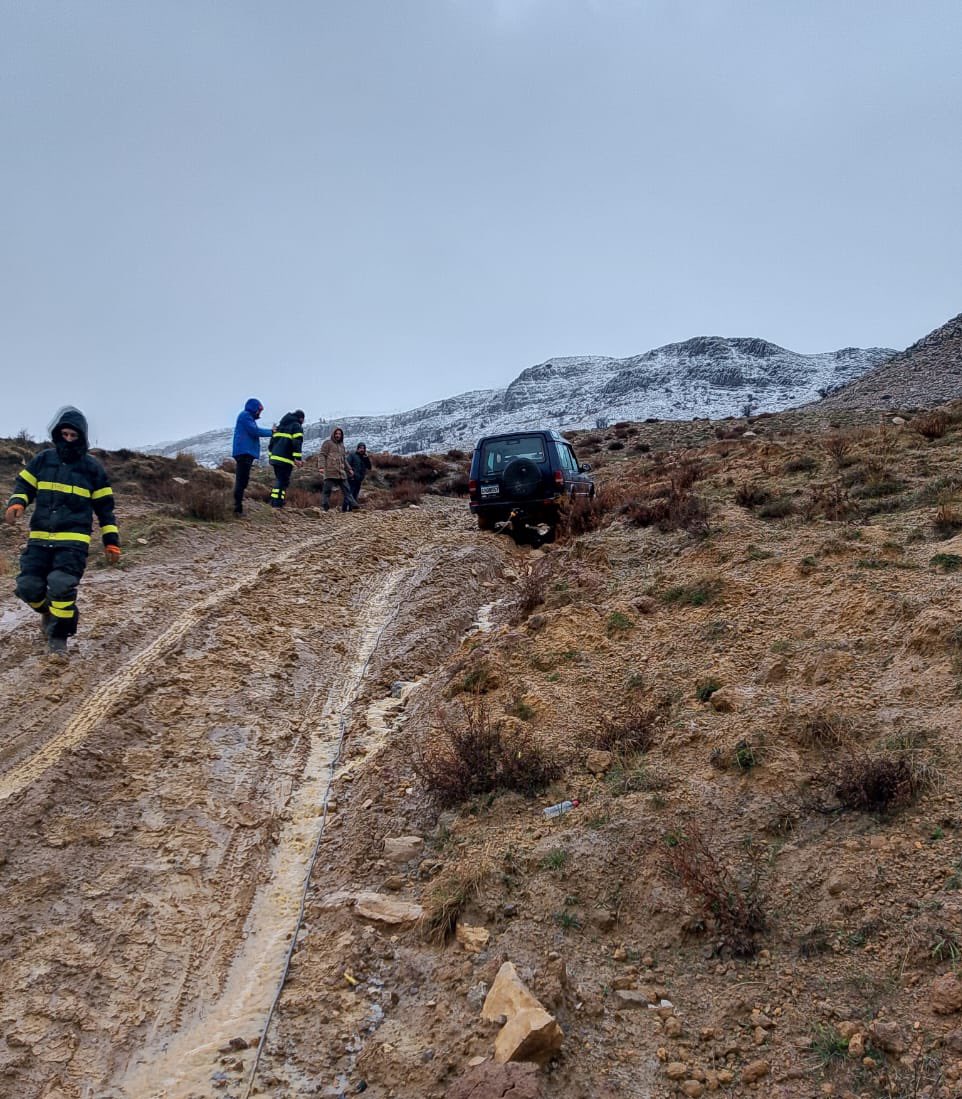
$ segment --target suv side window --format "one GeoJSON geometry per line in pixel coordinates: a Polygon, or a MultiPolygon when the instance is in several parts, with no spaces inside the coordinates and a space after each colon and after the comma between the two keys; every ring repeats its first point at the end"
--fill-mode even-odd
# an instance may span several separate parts
{"type": "Polygon", "coordinates": [[[563,467],[570,472],[578,472],[578,466],[570,446],[567,443],[559,445],[561,460],[563,467]]]}

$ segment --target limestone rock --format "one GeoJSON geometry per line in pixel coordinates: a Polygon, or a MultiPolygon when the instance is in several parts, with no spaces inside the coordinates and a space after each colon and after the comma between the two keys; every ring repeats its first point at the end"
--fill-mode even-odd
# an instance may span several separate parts
{"type": "Polygon", "coordinates": [[[962,982],[955,973],[946,973],[936,979],[933,983],[930,990],[930,1001],[932,1009],[936,1014],[952,1014],[962,1011],[962,982]]]}
{"type": "Polygon", "coordinates": [[[649,1004],[649,997],[644,991],[633,989],[619,989],[614,992],[614,999],[617,1006],[629,1008],[647,1008],[649,1004]]]}
{"type": "Polygon", "coordinates": [[[402,924],[416,922],[424,916],[424,910],[421,905],[392,898],[386,895],[372,892],[364,892],[357,895],[355,903],[355,913],[368,919],[390,924],[402,924]]]}
{"type": "Polygon", "coordinates": [[[459,922],[455,929],[455,939],[469,953],[475,954],[481,952],[488,944],[490,937],[490,933],[487,928],[468,925],[459,922]]]}
{"type": "Polygon", "coordinates": [[[875,1045],[885,1052],[895,1056],[900,1056],[906,1052],[909,1044],[905,1032],[897,1023],[877,1020],[869,1028],[875,1045]]]}
{"type": "Polygon", "coordinates": [[[748,1084],[756,1082],[769,1074],[770,1070],[770,1064],[764,1060],[756,1060],[748,1064],[741,1072],[741,1082],[748,1084]]]}
{"type": "Polygon", "coordinates": [[[666,1074],[669,1079],[674,1080],[682,1080],[688,1075],[688,1066],[683,1062],[670,1062],[666,1067],[666,1074]]]}
{"type": "Polygon", "coordinates": [[[544,1065],[561,1050],[563,1034],[555,1018],[539,1006],[519,1011],[509,1019],[496,1038],[494,1059],[498,1064],[513,1061],[528,1061],[544,1065]]]}
{"type": "Polygon", "coordinates": [[[736,692],[732,689],[728,687],[722,687],[712,693],[709,700],[710,705],[716,712],[725,713],[729,713],[736,710],[738,701],[736,692]]]}
{"type": "Polygon", "coordinates": [[[543,1093],[537,1067],[532,1064],[519,1063],[497,1064],[485,1062],[472,1068],[452,1083],[445,1093],[445,1099],[503,1099],[507,1094],[514,1099],[542,1099],[543,1093]]]}
{"type": "Polygon", "coordinates": [[[410,835],[412,836],[387,837],[384,839],[383,852],[385,859],[391,862],[399,864],[409,862],[420,854],[424,845],[423,837],[410,835]]]}
{"type": "Polygon", "coordinates": [[[600,749],[596,749],[589,752],[586,758],[586,768],[591,774],[596,775],[604,774],[610,769],[613,759],[612,752],[600,749]]]}
{"type": "Polygon", "coordinates": [[[512,962],[505,962],[499,970],[485,1000],[481,1014],[485,1021],[495,1021],[502,1015],[510,1019],[521,1010],[541,1009],[542,1005],[520,979],[512,962]]]}

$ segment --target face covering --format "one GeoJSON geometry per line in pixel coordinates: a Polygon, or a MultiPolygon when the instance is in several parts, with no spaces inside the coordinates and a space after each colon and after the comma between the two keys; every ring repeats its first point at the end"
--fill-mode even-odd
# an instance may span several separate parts
{"type": "Polygon", "coordinates": [[[63,462],[69,463],[78,461],[83,456],[85,448],[81,438],[68,443],[58,434],[55,445],[58,455],[63,462]]]}

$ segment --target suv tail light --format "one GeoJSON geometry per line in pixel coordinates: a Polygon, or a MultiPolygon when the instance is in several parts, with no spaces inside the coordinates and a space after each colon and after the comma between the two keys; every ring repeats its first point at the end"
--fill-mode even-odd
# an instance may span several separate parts
{"type": "Polygon", "coordinates": [[[564,485],[564,474],[562,470],[555,470],[554,475],[554,482],[557,487],[562,488],[564,485]]]}
{"type": "Polygon", "coordinates": [[[468,485],[469,495],[473,497],[477,495],[479,486],[479,482],[476,480],[469,480],[468,485]]]}

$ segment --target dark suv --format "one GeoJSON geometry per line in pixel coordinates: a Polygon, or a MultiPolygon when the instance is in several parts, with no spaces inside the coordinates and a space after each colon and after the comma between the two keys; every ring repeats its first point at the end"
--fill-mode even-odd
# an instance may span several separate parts
{"type": "Polygon", "coordinates": [[[558,520],[559,503],[565,496],[594,496],[594,483],[587,475],[590,465],[578,463],[571,445],[554,430],[534,430],[486,436],[478,442],[473,453],[469,477],[470,510],[477,516],[479,529],[491,530],[496,522],[508,519],[513,511],[520,511],[528,523],[546,523],[553,528],[558,520]]]}

